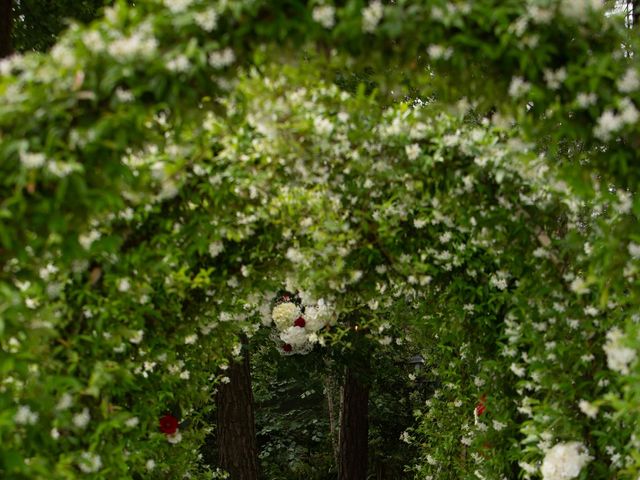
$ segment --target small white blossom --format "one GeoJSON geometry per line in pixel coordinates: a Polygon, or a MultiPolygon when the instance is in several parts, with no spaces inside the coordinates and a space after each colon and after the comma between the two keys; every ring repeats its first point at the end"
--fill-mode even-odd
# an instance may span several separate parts
{"type": "Polygon", "coordinates": [[[125,421],[125,425],[130,428],[132,428],[136,427],[139,423],[139,418],[135,416],[130,418],[125,421]]]}
{"type": "Polygon", "coordinates": [[[541,467],[541,471],[543,480],[570,480],[578,477],[583,467],[590,462],[592,458],[583,444],[579,442],[569,442],[567,443],[559,443],[547,451],[541,467]]]}
{"type": "Polygon", "coordinates": [[[622,374],[626,375],[630,373],[630,366],[635,362],[637,355],[635,350],[623,344],[625,337],[623,333],[618,327],[614,327],[606,335],[607,341],[603,347],[604,350],[607,356],[607,364],[609,368],[622,374]]]}
{"type": "Polygon", "coordinates": [[[453,52],[452,47],[444,47],[440,45],[434,44],[428,47],[427,52],[430,57],[434,60],[443,59],[447,60],[452,56],[453,52]]]}
{"type": "Polygon", "coordinates": [[[552,70],[544,70],[544,77],[548,87],[553,90],[558,89],[561,85],[567,78],[567,73],[565,68],[560,68],[554,71],[552,70]]]}
{"type": "Polygon", "coordinates": [[[19,425],[34,425],[37,421],[39,417],[38,413],[32,411],[28,405],[20,405],[14,417],[14,422],[19,425]]]}
{"type": "Polygon", "coordinates": [[[192,4],[193,0],[164,0],[165,6],[173,13],[179,13],[184,11],[192,4]]]}
{"type": "Polygon", "coordinates": [[[510,369],[516,376],[520,377],[524,377],[525,373],[526,373],[525,368],[514,363],[510,364],[510,369]]]}
{"type": "Polygon", "coordinates": [[[212,8],[202,11],[194,15],[194,20],[197,25],[205,31],[210,32],[214,30],[217,26],[218,19],[218,15],[216,11],[212,8]]]}
{"type": "Polygon", "coordinates": [[[209,64],[216,69],[221,69],[229,66],[234,63],[235,59],[235,55],[232,49],[228,47],[220,51],[215,51],[210,53],[208,57],[209,64]]]}
{"type": "Polygon", "coordinates": [[[124,293],[130,290],[131,284],[130,285],[130,280],[126,278],[123,278],[118,281],[117,287],[118,291],[124,293]]]}
{"type": "Polygon", "coordinates": [[[576,97],[576,102],[581,108],[585,109],[592,105],[595,105],[597,101],[597,97],[594,92],[588,93],[580,92],[576,97]]]}
{"type": "Polygon", "coordinates": [[[636,90],[640,87],[640,76],[635,68],[629,68],[625,73],[622,78],[618,79],[617,85],[620,92],[625,93],[631,93],[636,90]]]}
{"type": "Polygon", "coordinates": [[[417,159],[421,152],[420,145],[416,143],[413,144],[405,146],[405,152],[409,160],[413,161],[417,159]]]}
{"type": "Polygon", "coordinates": [[[42,167],[46,161],[45,155],[41,153],[25,152],[20,152],[20,160],[23,166],[28,169],[34,169],[42,167]]]}
{"type": "Polygon", "coordinates": [[[602,141],[607,141],[611,138],[612,134],[620,129],[624,122],[621,116],[617,115],[611,110],[607,108],[599,118],[597,124],[594,128],[594,135],[602,141]]]}
{"type": "Polygon", "coordinates": [[[380,0],[373,0],[367,7],[363,9],[362,14],[362,23],[363,31],[370,33],[374,31],[381,20],[384,14],[383,6],[380,0]]]}
{"type": "Polygon", "coordinates": [[[513,77],[510,84],[508,92],[510,96],[516,99],[520,98],[524,95],[530,90],[531,86],[530,84],[522,79],[522,77],[513,77]]]}
{"type": "Polygon", "coordinates": [[[88,408],[84,408],[82,412],[74,415],[72,418],[72,423],[78,428],[82,429],[86,428],[91,418],[88,408]]]}
{"type": "Polygon", "coordinates": [[[78,462],[78,466],[83,473],[95,473],[99,471],[102,467],[102,461],[100,455],[90,452],[83,452],[78,462]]]}
{"type": "Polygon", "coordinates": [[[68,393],[64,393],[60,398],[55,408],[59,411],[62,411],[66,410],[72,406],[73,400],[72,396],[68,393]]]}
{"type": "Polygon", "coordinates": [[[129,339],[129,341],[133,344],[139,344],[142,342],[144,335],[144,331],[142,330],[138,330],[133,333],[133,334],[129,339]]]}
{"type": "Polygon", "coordinates": [[[329,30],[335,25],[335,8],[330,5],[321,5],[314,8],[312,12],[312,16],[313,20],[329,30]]]}
{"type": "Polygon", "coordinates": [[[217,257],[224,249],[224,245],[221,241],[217,241],[209,244],[208,249],[209,255],[213,258],[217,257]]]}
{"type": "Polygon", "coordinates": [[[585,400],[580,400],[578,404],[579,408],[581,411],[583,413],[588,417],[593,419],[597,417],[598,411],[598,407],[585,400]]]}

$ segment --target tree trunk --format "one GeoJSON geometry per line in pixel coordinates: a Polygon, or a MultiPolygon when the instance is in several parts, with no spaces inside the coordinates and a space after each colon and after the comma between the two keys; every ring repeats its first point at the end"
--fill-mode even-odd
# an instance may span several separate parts
{"type": "Polygon", "coordinates": [[[632,2],[631,0],[632,16],[632,28],[638,28],[638,24],[640,21],[640,0],[633,0],[632,2]]]}
{"type": "Polygon", "coordinates": [[[9,56],[12,52],[12,44],[11,40],[12,26],[12,0],[0,0],[0,59],[9,56]]]}
{"type": "Polygon", "coordinates": [[[331,374],[327,374],[324,378],[324,385],[327,402],[328,410],[331,441],[333,449],[334,459],[334,464],[337,466],[339,462],[339,433],[338,429],[339,423],[339,416],[337,412],[335,394],[337,389],[335,386],[336,382],[331,374]]]}
{"type": "Polygon", "coordinates": [[[258,480],[258,457],[254,417],[254,403],[252,393],[249,354],[246,342],[243,342],[243,352],[241,361],[231,362],[227,374],[230,379],[229,383],[220,385],[217,396],[217,434],[219,466],[230,474],[230,480],[258,480]]]}
{"type": "Polygon", "coordinates": [[[365,379],[359,377],[351,368],[347,368],[343,390],[340,441],[340,451],[339,480],[366,480],[367,476],[368,446],[368,409],[369,387],[365,379]]]}

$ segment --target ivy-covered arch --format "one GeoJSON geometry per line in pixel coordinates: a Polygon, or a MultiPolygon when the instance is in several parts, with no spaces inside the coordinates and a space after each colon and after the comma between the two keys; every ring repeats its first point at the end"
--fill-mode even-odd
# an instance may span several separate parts
{"type": "MultiPolygon", "coordinates": [[[[619,19],[603,17],[598,2],[421,2],[320,4],[252,1],[214,4],[185,0],[116,6],[91,27],[71,29],[49,55],[3,60],[0,103],[2,319],[2,470],[17,478],[73,478],[83,472],[105,478],[198,473],[192,447],[204,437],[203,410],[188,410],[208,403],[212,377],[233,347],[239,330],[249,335],[282,284],[333,304],[337,314],[359,308],[371,311],[373,333],[391,319],[402,318],[396,298],[413,305],[412,334],[434,347],[428,361],[445,386],[423,414],[414,436],[426,455],[415,471],[438,478],[511,478],[518,468],[533,476],[541,459],[544,478],[571,478],[554,471],[554,455],[566,454],[595,478],[636,474],[637,332],[635,279],[638,253],[635,198],[637,60],[619,48],[636,49],[619,19]],[[178,404],[194,421],[179,445],[171,445],[155,424],[168,404],[178,404]],[[472,412],[481,394],[488,413],[474,425],[472,412]],[[375,91],[357,86],[366,73],[375,91]],[[571,441],[585,443],[590,458],[571,441]],[[489,105],[499,113],[482,116],[489,105]]],[[[340,328],[323,334],[339,342],[340,328]]]]}

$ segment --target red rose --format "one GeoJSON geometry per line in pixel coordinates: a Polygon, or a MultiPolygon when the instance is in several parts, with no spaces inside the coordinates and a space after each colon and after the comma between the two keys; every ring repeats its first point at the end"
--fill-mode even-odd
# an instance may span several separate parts
{"type": "Polygon", "coordinates": [[[301,316],[294,321],[294,326],[304,328],[305,324],[306,324],[305,319],[301,316]]]}
{"type": "Polygon", "coordinates": [[[482,395],[480,398],[479,402],[476,406],[475,408],[475,412],[476,416],[481,416],[486,411],[486,407],[485,403],[486,399],[486,395],[482,395]]]}
{"type": "Polygon", "coordinates": [[[178,428],[178,421],[173,415],[167,414],[160,418],[159,423],[159,427],[161,432],[168,435],[172,435],[175,434],[178,428]]]}
{"type": "Polygon", "coordinates": [[[291,352],[292,350],[292,346],[289,344],[284,344],[282,348],[283,348],[283,351],[287,352],[291,352]]]}

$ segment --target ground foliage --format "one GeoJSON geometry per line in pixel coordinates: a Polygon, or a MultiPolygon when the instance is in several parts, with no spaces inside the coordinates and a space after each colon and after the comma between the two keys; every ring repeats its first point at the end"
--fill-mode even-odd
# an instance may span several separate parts
{"type": "Polygon", "coordinates": [[[386,5],[352,0],[335,5],[289,0],[216,2],[182,1],[118,3],[92,26],[71,28],[47,55],[18,57],[0,62],[0,325],[2,352],[0,358],[0,473],[9,478],[137,478],[216,477],[196,454],[207,432],[207,410],[215,383],[222,380],[229,352],[239,353],[238,332],[250,336],[268,319],[275,292],[283,288],[332,304],[339,322],[316,338],[320,348],[339,349],[350,341],[355,321],[370,342],[392,350],[398,342],[416,342],[426,359],[425,379],[436,389],[422,409],[414,411],[417,427],[403,436],[422,456],[408,468],[421,478],[537,478],[541,466],[546,479],[577,477],[552,475],[549,466],[557,446],[578,441],[589,450],[589,461],[579,458],[581,478],[637,478],[640,469],[638,419],[640,401],[637,267],[640,256],[638,185],[638,76],[637,39],[616,16],[605,16],[597,0],[430,2],[400,0],[386,5]],[[183,422],[177,436],[159,432],[158,419],[169,411],[183,422]]]}

